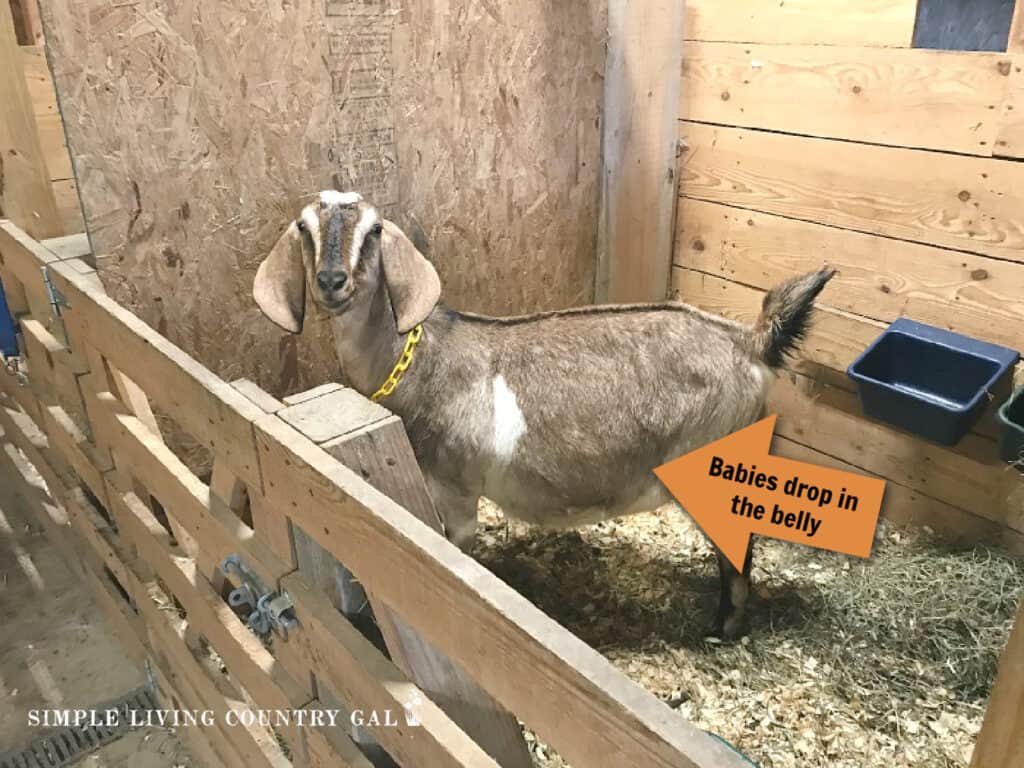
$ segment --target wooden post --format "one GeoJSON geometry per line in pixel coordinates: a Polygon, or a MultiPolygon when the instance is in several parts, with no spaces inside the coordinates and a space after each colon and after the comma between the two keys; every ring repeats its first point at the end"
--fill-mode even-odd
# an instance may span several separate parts
{"type": "Polygon", "coordinates": [[[0,178],[4,179],[0,193],[0,213],[37,239],[55,237],[64,234],[48,172],[45,163],[24,71],[23,58],[18,47],[10,4],[5,0],[0,5],[0,104],[4,105],[0,111],[0,178]]]}
{"type": "Polygon", "coordinates": [[[1016,2],[1009,32],[1007,50],[1010,53],[1024,53],[1024,3],[1020,2],[1016,2]]]}
{"type": "Polygon", "coordinates": [[[671,265],[676,201],[676,154],[681,82],[684,0],[608,0],[609,35],[604,97],[602,210],[599,224],[596,298],[598,302],[638,302],[663,300],[667,297],[671,265]]]}
{"type": "MultiPolygon", "coordinates": [[[[350,389],[335,389],[318,397],[302,400],[277,412],[281,418],[306,436],[439,533],[443,530],[400,419],[350,389]]],[[[473,739],[504,768],[528,768],[533,765],[517,720],[463,672],[371,593],[367,597],[392,659],[473,739]]],[[[365,603],[363,588],[351,573],[298,527],[291,530],[301,574],[331,593],[338,607],[358,621],[360,609],[365,603]]]]}
{"type": "Polygon", "coordinates": [[[982,727],[975,746],[971,764],[972,768],[1018,768],[1024,764],[1024,601],[1019,608],[1015,624],[1003,654],[982,727]]]}
{"type": "Polygon", "coordinates": [[[10,0],[10,3],[18,44],[22,46],[41,45],[43,41],[43,33],[38,4],[36,0],[10,0]]]}

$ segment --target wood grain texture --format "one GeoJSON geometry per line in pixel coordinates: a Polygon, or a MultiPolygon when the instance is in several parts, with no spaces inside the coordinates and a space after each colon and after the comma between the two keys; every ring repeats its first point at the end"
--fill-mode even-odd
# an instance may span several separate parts
{"type": "MultiPolygon", "coordinates": [[[[477,311],[516,312],[586,303],[592,298],[598,197],[605,5],[597,0],[570,5],[528,0],[456,5],[407,0],[400,3],[300,1],[266,7],[236,0],[212,4],[51,0],[42,7],[55,78],[101,277],[113,297],[225,379],[249,378],[278,397],[341,376],[323,319],[311,307],[302,336],[285,335],[261,315],[250,295],[255,269],[289,222],[316,191],[337,185],[360,190],[410,233],[438,266],[450,303],[477,311]]],[[[61,209],[74,224],[71,204],[61,209]]]]}
{"type": "Polygon", "coordinates": [[[680,131],[688,147],[680,159],[680,187],[682,195],[836,226],[967,251],[1024,263],[1024,166],[1016,163],[915,150],[842,142],[683,122],[680,131]]]}
{"type": "Polygon", "coordinates": [[[169,535],[148,509],[133,493],[112,499],[112,503],[120,505],[125,526],[123,534],[133,542],[141,556],[181,604],[195,628],[206,638],[219,655],[235,681],[264,707],[285,709],[306,704],[312,697],[307,685],[299,683],[284,672],[260,640],[235,613],[198,570],[195,560],[183,556],[171,545],[169,535]]]}
{"type": "Polygon", "coordinates": [[[777,432],[796,441],[810,445],[859,467],[874,475],[891,479],[918,492],[1004,526],[1018,525],[1019,510],[1011,510],[1009,498],[1018,478],[1014,469],[1000,462],[983,463],[860,417],[857,396],[826,386],[813,387],[805,380],[795,385],[782,378],[774,385],[769,396],[769,408],[779,413],[777,432]]]}
{"type": "Polygon", "coordinates": [[[677,219],[676,264],[766,291],[793,275],[818,269],[825,263],[839,270],[817,303],[888,323],[902,316],[1017,349],[1024,349],[1024,265],[925,245],[881,238],[873,235],[681,197],[677,219]]]}
{"type": "Polygon", "coordinates": [[[421,764],[446,768],[470,767],[495,768],[506,765],[494,761],[448,717],[440,707],[364,637],[335,609],[326,596],[309,588],[300,573],[283,578],[281,588],[291,596],[296,606],[296,615],[302,628],[289,642],[294,644],[310,669],[342,700],[367,711],[392,711],[401,719],[404,715],[403,709],[407,704],[421,722],[421,728],[395,727],[372,728],[372,733],[389,755],[403,765],[421,764]]]}
{"type": "Polygon", "coordinates": [[[1004,54],[810,45],[774,45],[689,42],[685,49],[680,115],[682,119],[897,146],[937,149],[986,156],[991,156],[1009,80],[1010,57],[1004,54]]]}
{"type": "Polygon", "coordinates": [[[350,568],[370,589],[473,677],[479,685],[520,718],[570,763],[598,768],[637,765],[678,768],[705,766],[738,767],[742,762],[723,745],[676,716],[661,703],[619,673],[602,656],[550,620],[517,593],[287,425],[270,414],[258,422],[261,462],[267,475],[266,495],[322,546],[350,568]]]}
{"type": "Polygon", "coordinates": [[[9,218],[36,238],[52,237],[64,234],[51,187],[37,128],[32,101],[24,73],[24,60],[17,43],[10,3],[0,2],[0,82],[0,147],[0,175],[3,179],[3,185],[0,189],[0,215],[9,218]]]}
{"type": "Polygon", "coordinates": [[[10,5],[19,46],[36,46],[41,44],[43,40],[43,32],[37,0],[10,0],[10,5]]]}
{"type": "MultiPolygon", "coordinates": [[[[928,526],[938,533],[943,540],[957,546],[975,546],[982,544],[1002,549],[1017,555],[1024,554],[1024,535],[1016,530],[977,516],[887,478],[881,514],[891,522],[903,526],[928,526]]],[[[771,454],[850,472],[863,473],[863,469],[810,446],[776,434],[772,444],[771,454]]]]}
{"type": "MultiPolygon", "coordinates": [[[[846,369],[856,358],[886,327],[886,323],[826,306],[818,303],[808,335],[795,354],[791,367],[797,372],[853,392],[856,388],[846,375],[846,369]]],[[[711,275],[676,267],[673,274],[673,289],[678,298],[706,310],[748,324],[757,319],[765,291],[711,275]]],[[[1004,397],[1004,392],[997,391],[974,427],[974,432],[980,439],[967,438],[951,450],[985,463],[995,461],[998,429],[994,414],[1004,397]]],[[[1014,370],[1016,386],[1024,385],[1024,362],[1014,370]]],[[[1008,377],[997,386],[1008,395],[1011,383],[1008,377]]]]}
{"type": "Polygon", "coordinates": [[[1007,50],[1011,53],[1024,53],[1024,8],[1021,3],[1016,2],[1014,6],[1014,10],[1009,33],[1007,50]]]}
{"type": "Polygon", "coordinates": [[[681,31],[684,3],[678,0],[610,1],[608,5],[609,33],[604,99],[602,205],[598,237],[598,270],[595,299],[602,303],[627,303],[663,300],[667,289],[672,253],[678,106],[682,52],[681,31]]]}
{"type": "Polygon", "coordinates": [[[1022,602],[1007,645],[1004,649],[981,731],[978,736],[971,762],[972,768],[1010,768],[1024,763],[1024,602],[1022,602]]]}
{"type": "Polygon", "coordinates": [[[601,131],[608,22],[606,1],[494,0],[483,3],[403,0],[391,6],[398,10],[391,46],[398,193],[395,220],[438,266],[446,300],[457,308],[493,314],[510,314],[589,303],[594,296],[595,252],[600,197],[601,131]]]}
{"type": "Polygon", "coordinates": [[[50,267],[51,279],[56,283],[71,305],[65,315],[67,324],[81,344],[90,343],[117,368],[131,372],[130,377],[142,387],[155,404],[218,455],[246,484],[259,491],[261,482],[252,429],[252,420],[264,413],[246,398],[91,284],[88,278],[67,263],[55,262],[50,267]]]}
{"type": "Polygon", "coordinates": [[[686,39],[691,40],[830,45],[851,45],[909,47],[912,39],[916,12],[916,0],[859,0],[854,4],[841,0],[732,0],[726,4],[716,0],[687,0],[686,39]]]}
{"type": "Polygon", "coordinates": [[[26,83],[33,108],[33,112],[37,117],[58,114],[57,100],[45,55],[45,48],[41,45],[23,45],[19,47],[26,83]]]}
{"type": "MultiPolygon", "coordinates": [[[[419,631],[373,594],[373,586],[354,579],[351,572],[298,525],[292,526],[300,570],[309,583],[334,596],[334,605],[347,614],[358,616],[369,599],[378,626],[393,660],[488,754],[506,768],[528,768],[532,761],[517,720],[476,684],[468,674],[428,642],[419,631]]],[[[444,530],[400,419],[350,389],[335,389],[314,398],[291,398],[299,401],[278,412],[280,418],[336,458],[441,536],[444,530]]]]}
{"type": "Polygon", "coordinates": [[[81,204],[78,193],[77,183],[72,179],[53,181],[51,187],[55,198],[58,216],[62,226],[62,231],[66,233],[81,233],[85,231],[85,225],[82,217],[81,204]]]}
{"type": "Polygon", "coordinates": [[[1012,60],[1012,67],[1006,95],[1001,107],[1000,118],[994,149],[994,155],[1018,159],[1024,158],[1024,55],[1015,55],[1012,60]]]}

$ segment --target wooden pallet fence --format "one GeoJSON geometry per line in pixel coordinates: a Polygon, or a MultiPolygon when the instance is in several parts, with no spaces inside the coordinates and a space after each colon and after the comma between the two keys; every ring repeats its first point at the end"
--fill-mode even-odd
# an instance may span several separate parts
{"type": "Polygon", "coordinates": [[[0,274],[25,301],[17,307],[25,345],[26,386],[12,376],[0,376],[0,425],[43,476],[47,490],[38,500],[60,513],[48,528],[86,569],[87,579],[132,657],[148,662],[168,701],[223,713],[233,708],[300,709],[336,702],[348,708],[401,710],[415,701],[419,727],[351,729],[182,729],[193,751],[229,765],[373,765],[382,751],[404,766],[529,766],[516,718],[524,722],[574,766],[734,766],[739,758],[614,670],[608,662],[439,535],[439,523],[399,419],[350,390],[330,386],[281,404],[248,382],[225,383],[107,297],[92,270],[69,250],[34,240],[10,222],[0,222],[0,274]],[[219,568],[227,555],[237,555],[266,586],[290,594],[299,626],[266,648],[224,600],[237,577],[219,568]],[[152,411],[164,412],[209,449],[215,459],[209,484],[198,478],[162,439],[152,411]],[[356,628],[360,618],[339,611],[338,575],[346,573],[366,590],[391,658],[356,628]],[[206,648],[216,652],[227,672],[207,663],[206,648]],[[61,301],[51,306],[42,267],[61,301]]]}

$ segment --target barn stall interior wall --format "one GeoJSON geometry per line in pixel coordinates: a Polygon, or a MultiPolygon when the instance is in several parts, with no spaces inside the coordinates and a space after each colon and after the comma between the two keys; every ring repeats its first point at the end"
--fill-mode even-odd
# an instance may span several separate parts
{"type": "Polygon", "coordinates": [[[771,404],[780,414],[774,447],[780,454],[835,467],[854,468],[889,480],[883,513],[896,521],[915,521],[967,540],[998,542],[1020,552],[1024,543],[1024,504],[1019,475],[999,459],[996,410],[1008,393],[999,393],[973,431],[952,449],[865,419],[846,369],[890,321],[903,316],[1019,350],[1024,346],[1024,134],[1024,42],[1020,25],[997,3],[872,2],[719,3],[689,1],[679,127],[679,193],[672,275],[673,293],[687,303],[749,323],[757,316],[765,290],[787,276],[830,263],[840,272],[820,298],[815,323],[794,370],[776,386],[771,404]],[[938,43],[995,50],[933,50],[915,46],[938,43]]]}
{"type": "MultiPolygon", "coordinates": [[[[1005,2],[990,3],[1004,28],[981,26],[963,13],[975,4],[900,0],[686,3],[653,2],[649,14],[629,14],[624,0],[601,6],[332,2],[255,8],[234,3],[43,3],[46,47],[32,0],[13,2],[19,47],[0,13],[0,70],[24,72],[24,78],[0,77],[0,102],[20,106],[1,115],[0,268],[22,336],[29,381],[0,378],[0,426],[49,486],[29,491],[48,536],[94,590],[134,661],[149,662],[162,688],[220,706],[246,690],[262,705],[329,700],[332,685],[394,703],[387,683],[408,676],[438,701],[472,704],[451,719],[434,711],[426,744],[388,733],[383,745],[413,763],[455,749],[454,764],[487,764],[481,750],[523,758],[519,719],[576,764],[722,765],[719,747],[494,576],[456,552],[439,556],[404,512],[437,523],[399,419],[332,384],[279,400],[239,376],[246,373],[279,395],[337,376],[322,327],[305,337],[282,336],[257,314],[248,296],[254,267],[297,207],[322,186],[361,187],[438,263],[454,305],[502,314],[602,300],[657,300],[670,293],[706,309],[749,322],[771,283],[828,261],[839,268],[799,359],[776,388],[773,405],[781,414],[774,453],[887,478],[886,516],[934,528],[947,538],[1021,551],[1024,504],[1018,475],[997,459],[993,408],[958,446],[946,449],[864,418],[844,369],[894,317],[906,316],[1020,349],[1022,324],[1019,201],[1021,33],[1005,2]],[[223,556],[236,551],[294,591],[301,622],[322,629],[313,640],[267,649],[248,638],[216,593],[223,556]],[[341,559],[364,572],[393,632],[410,631],[413,652],[380,680],[363,674],[381,662],[338,622],[332,599],[341,559]],[[183,464],[162,413],[205,442],[214,467],[207,475],[183,464]],[[216,647],[233,680],[210,674],[193,656],[197,630],[216,647]],[[473,642],[454,641],[434,600],[436,584],[444,584],[446,604],[473,642]],[[367,539],[329,535],[340,515],[367,539]]],[[[974,757],[974,766],[1010,765],[1020,722],[1024,620],[1017,620],[974,757]]],[[[191,749],[232,756],[231,764],[282,764],[276,734],[192,733],[191,749]]],[[[283,737],[310,764],[362,763],[347,740],[331,745],[315,731],[283,737]]]]}
{"type": "MultiPolygon", "coordinates": [[[[101,279],[116,299],[225,378],[250,377],[278,396],[340,375],[325,324],[313,322],[301,337],[283,335],[264,319],[250,298],[255,268],[302,205],[321,188],[357,189],[404,228],[439,268],[450,304],[480,312],[511,313],[588,303],[593,297],[606,10],[603,2],[563,3],[534,2],[458,3],[299,0],[283,4],[160,2],[121,4],[58,1],[42,3],[43,22],[85,216],[101,279]]],[[[62,199],[73,194],[70,169],[65,162],[53,166],[62,199]]]]}

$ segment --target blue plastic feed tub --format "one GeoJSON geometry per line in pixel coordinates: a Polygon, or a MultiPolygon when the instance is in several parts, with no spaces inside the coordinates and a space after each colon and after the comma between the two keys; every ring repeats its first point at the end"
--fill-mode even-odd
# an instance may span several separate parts
{"type": "Polygon", "coordinates": [[[848,375],[857,383],[863,409],[866,415],[944,445],[955,445],[977,420],[988,401],[988,395],[1019,358],[1017,351],[902,318],[892,323],[848,368],[848,375]]]}

